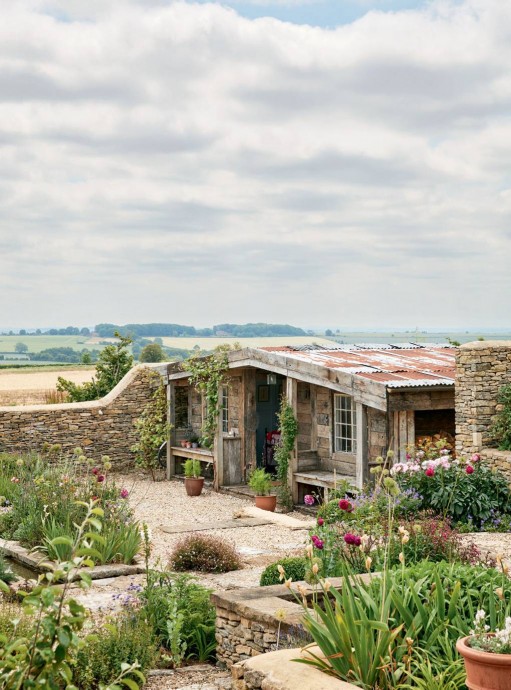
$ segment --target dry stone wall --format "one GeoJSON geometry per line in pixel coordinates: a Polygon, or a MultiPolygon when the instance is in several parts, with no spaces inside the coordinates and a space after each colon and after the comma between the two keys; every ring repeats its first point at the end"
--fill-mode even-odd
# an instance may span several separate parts
{"type": "Polygon", "coordinates": [[[497,399],[500,388],[511,383],[511,342],[499,341],[480,341],[463,345],[457,350],[456,359],[455,396],[456,428],[456,449],[459,454],[468,454],[479,451],[492,444],[489,429],[497,410],[497,399]]]}
{"type": "Polygon", "coordinates": [[[21,452],[39,451],[44,443],[61,444],[64,451],[71,451],[79,445],[92,457],[99,457],[104,454],[109,455],[116,468],[125,467],[133,461],[133,454],[130,449],[137,439],[134,423],[149,401],[156,382],[151,376],[151,370],[164,374],[165,365],[141,366],[133,368],[109,394],[100,400],[80,403],[70,403],[54,405],[39,405],[8,407],[0,407],[0,452],[21,452]]]}

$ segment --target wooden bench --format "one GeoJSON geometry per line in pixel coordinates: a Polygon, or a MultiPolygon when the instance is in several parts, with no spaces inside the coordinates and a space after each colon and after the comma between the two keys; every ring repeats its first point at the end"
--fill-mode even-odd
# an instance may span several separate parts
{"type": "Polygon", "coordinates": [[[294,473],[294,478],[298,485],[299,484],[313,486],[324,489],[324,498],[325,502],[328,501],[329,494],[329,490],[336,488],[339,483],[345,480],[354,486],[356,480],[355,476],[343,475],[331,471],[313,470],[301,471],[294,473]]]}
{"type": "Polygon", "coordinates": [[[175,458],[196,459],[202,463],[211,464],[214,462],[214,455],[211,450],[202,448],[185,448],[178,446],[170,446],[167,462],[167,477],[168,479],[175,474],[175,458]]]}

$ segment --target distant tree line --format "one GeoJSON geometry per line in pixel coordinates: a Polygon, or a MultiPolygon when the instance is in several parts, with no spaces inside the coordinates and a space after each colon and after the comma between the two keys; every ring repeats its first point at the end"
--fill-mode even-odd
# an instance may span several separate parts
{"type": "Polygon", "coordinates": [[[136,337],[204,337],[224,336],[239,337],[301,336],[307,335],[303,329],[284,324],[250,323],[242,325],[229,323],[216,325],[211,328],[198,328],[178,324],[162,323],[140,324],[127,324],[123,326],[112,324],[104,323],[95,325],[95,331],[99,337],[113,337],[116,331],[125,336],[136,337]]]}

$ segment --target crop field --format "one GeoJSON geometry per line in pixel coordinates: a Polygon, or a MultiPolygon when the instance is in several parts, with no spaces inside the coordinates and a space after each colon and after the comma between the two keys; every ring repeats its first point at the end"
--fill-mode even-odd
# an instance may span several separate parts
{"type": "Polygon", "coordinates": [[[100,348],[109,341],[106,339],[94,338],[87,336],[68,336],[32,335],[28,336],[18,335],[0,335],[0,352],[15,352],[15,347],[17,343],[22,343],[26,344],[30,352],[35,353],[49,348],[70,347],[77,351],[80,351],[85,348],[89,349],[100,348]]]}
{"type": "Polygon", "coordinates": [[[332,340],[319,336],[284,336],[280,337],[254,337],[246,338],[224,337],[162,337],[163,344],[167,347],[191,350],[198,346],[201,350],[211,350],[219,345],[239,343],[240,347],[262,347],[292,345],[300,346],[305,344],[316,343],[322,345],[332,345],[332,340]]]}
{"type": "Polygon", "coordinates": [[[92,378],[95,369],[91,366],[74,367],[69,365],[57,367],[47,367],[34,370],[34,368],[26,369],[0,369],[0,406],[24,404],[38,404],[46,402],[46,396],[49,391],[55,391],[58,377],[62,376],[76,383],[82,383],[92,378]]]}

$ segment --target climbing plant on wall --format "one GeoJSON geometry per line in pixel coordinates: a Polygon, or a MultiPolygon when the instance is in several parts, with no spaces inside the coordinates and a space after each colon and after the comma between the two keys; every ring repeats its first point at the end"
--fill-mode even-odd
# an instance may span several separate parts
{"type": "Polygon", "coordinates": [[[281,483],[278,490],[279,501],[283,507],[290,509],[293,503],[292,496],[289,484],[289,477],[288,473],[290,457],[293,451],[298,431],[298,421],[291,406],[286,398],[282,397],[280,408],[278,415],[279,427],[281,435],[281,439],[274,456],[277,467],[277,477],[281,483]]]}
{"type": "Polygon", "coordinates": [[[190,383],[203,395],[205,406],[205,412],[201,432],[202,436],[201,441],[202,445],[208,448],[212,448],[217,430],[221,403],[219,396],[220,387],[225,381],[228,369],[228,353],[232,347],[228,345],[221,345],[215,349],[213,353],[205,357],[199,353],[193,355],[183,363],[183,367],[190,373],[190,383]]]}

